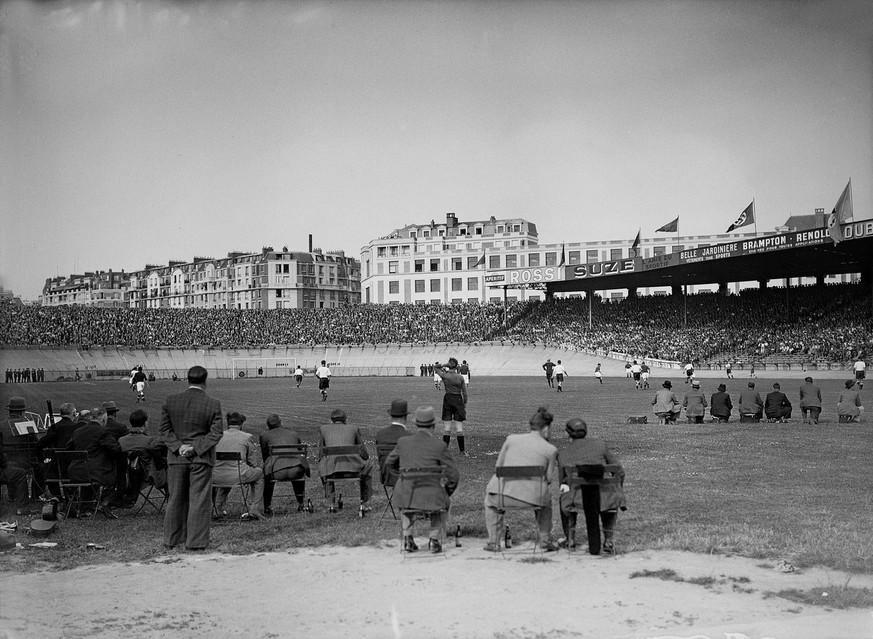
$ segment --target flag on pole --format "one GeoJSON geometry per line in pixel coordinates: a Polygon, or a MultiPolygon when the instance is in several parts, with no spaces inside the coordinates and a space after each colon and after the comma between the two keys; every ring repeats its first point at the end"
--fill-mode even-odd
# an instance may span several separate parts
{"type": "Polygon", "coordinates": [[[842,239],[840,225],[853,220],[853,213],[851,183],[850,179],[828,219],[827,225],[828,231],[835,245],[839,243],[842,239]]]}
{"type": "Polygon", "coordinates": [[[562,244],[561,258],[560,259],[559,267],[564,266],[566,262],[565,248],[565,244],[562,244]]]}
{"type": "Polygon", "coordinates": [[[677,232],[678,226],[679,217],[677,216],[674,220],[667,224],[657,229],[656,228],[656,232],[677,232]]]}
{"type": "Polygon", "coordinates": [[[475,264],[474,267],[475,268],[485,264],[485,250],[483,247],[483,251],[482,255],[475,264]]]}
{"type": "Polygon", "coordinates": [[[735,229],[755,223],[754,200],[743,211],[734,223],[729,226],[726,232],[727,234],[735,229]]]}
{"type": "Polygon", "coordinates": [[[641,240],[641,229],[639,229],[631,248],[631,252],[630,257],[638,257],[638,251],[641,240]]]}

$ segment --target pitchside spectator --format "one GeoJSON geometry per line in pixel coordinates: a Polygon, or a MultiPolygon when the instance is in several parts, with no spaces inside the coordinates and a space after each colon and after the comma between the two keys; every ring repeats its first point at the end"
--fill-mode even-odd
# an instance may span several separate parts
{"type": "Polygon", "coordinates": [[[806,376],[804,384],[800,388],[800,407],[802,412],[804,423],[817,424],[822,408],[822,397],[820,388],[813,383],[813,377],[806,376]]]}

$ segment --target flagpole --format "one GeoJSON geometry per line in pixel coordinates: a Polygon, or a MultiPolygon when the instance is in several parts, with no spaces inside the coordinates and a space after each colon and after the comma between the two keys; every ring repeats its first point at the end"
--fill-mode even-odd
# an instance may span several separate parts
{"type": "Polygon", "coordinates": [[[755,202],[755,198],[753,197],[752,207],[752,211],[754,220],[755,230],[755,237],[757,238],[758,231],[757,230],[757,218],[755,202]]]}

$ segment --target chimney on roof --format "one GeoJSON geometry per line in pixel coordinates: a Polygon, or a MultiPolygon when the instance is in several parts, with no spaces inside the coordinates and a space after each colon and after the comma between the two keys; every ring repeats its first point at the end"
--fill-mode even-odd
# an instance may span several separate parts
{"type": "Polygon", "coordinates": [[[312,234],[308,234],[308,249],[309,253],[313,253],[313,238],[312,234]]]}
{"type": "Polygon", "coordinates": [[[449,229],[454,228],[458,223],[455,213],[451,212],[446,214],[446,224],[449,229]]]}

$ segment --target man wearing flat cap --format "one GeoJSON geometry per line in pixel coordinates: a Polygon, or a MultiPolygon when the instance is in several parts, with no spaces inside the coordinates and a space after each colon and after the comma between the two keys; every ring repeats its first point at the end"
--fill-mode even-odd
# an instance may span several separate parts
{"type": "Polygon", "coordinates": [[[683,399],[683,406],[686,411],[686,417],[689,423],[702,423],[706,408],[708,408],[708,403],[705,396],[700,388],[700,381],[695,379],[691,383],[692,387],[685,395],[683,399]]]}
{"type": "Polygon", "coordinates": [[[272,498],[276,481],[290,481],[296,498],[298,512],[304,511],[305,485],[305,478],[310,476],[310,469],[308,461],[305,456],[273,455],[273,446],[301,445],[301,439],[296,431],[283,427],[281,419],[277,414],[270,414],[266,420],[268,430],[260,435],[260,445],[261,453],[264,459],[264,487],[263,498],[265,515],[272,515],[272,498]]]}
{"type": "Polygon", "coordinates": [[[800,407],[803,417],[804,423],[818,424],[819,417],[822,409],[822,397],[820,388],[814,384],[812,377],[807,376],[804,381],[804,384],[800,386],[800,407]]]}
{"type": "Polygon", "coordinates": [[[213,469],[213,483],[226,486],[214,488],[215,496],[215,509],[222,514],[231,488],[226,485],[240,482],[250,488],[248,513],[244,513],[243,517],[255,519],[264,519],[264,472],[260,466],[261,462],[259,446],[253,435],[240,430],[246,419],[245,415],[233,411],[227,415],[227,428],[215,448],[216,453],[240,453],[241,463],[234,460],[217,460],[213,469]]]}
{"type": "Polygon", "coordinates": [[[484,502],[486,527],[489,539],[484,549],[489,552],[500,552],[500,539],[504,532],[504,514],[507,509],[533,509],[539,532],[538,539],[544,551],[554,551],[558,547],[550,540],[552,524],[552,507],[549,486],[556,473],[557,448],[549,442],[552,414],[542,406],[529,420],[530,433],[508,435],[499,453],[496,462],[496,468],[519,466],[541,466],[543,470],[542,477],[502,479],[495,473],[487,484],[484,502]]]}
{"type": "Polygon", "coordinates": [[[725,423],[729,422],[730,417],[733,406],[730,396],[726,391],[726,385],[723,383],[719,383],[717,392],[713,393],[711,397],[711,403],[710,412],[713,419],[720,423],[725,423]]]}
{"type": "Polygon", "coordinates": [[[333,475],[349,472],[360,472],[360,494],[361,502],[360,511],[362,515],[372,509],[369,503],[372,491],[372,483],[373,465],[358,426],[346,423],[347,417],[344,411],[337,409],[330,414],[331,423],[321,426],[318,450],[318,467],[325,489],[325,497],[329,502],[329,513],[335,513],[338,509],[335,491],[335,483],[326,481],[333,475]],[[357,454],[327,456],[325,449],[331,447],[357,447],[357,454]]]}
{"type": "Polygon", "coordinates": [[[561,475],[561,492],[559,501],[565,540],[561,545],[575,547],[575,528],[577,515],[580,510],[584,513],[590,555],[598,555],[602,551],[609,553],[614,553],[614,531],[618,508],[626,509],[623,487],[624,471],[619,461],[603,441],[587,438],[588,426],[582,418],[573,418],[566,423],[566,430],[571,440],[570,445],[558,452],[558,463],[561,475]],[[599,467],[615,464],[620,469],[613,475],[607,478],[601,469],[598,483],[585,484],[571,487],[568,482],[567,470],[581,465],[599,467]],[[603,530],[603,539],[601,544],[601,521],[603,530]]]}
{"type": "Polygon", "coordinates": [[[392,498],[392,504],[400,510],[404,550],[411,553],[418,550],[413,534],[414,516],[406,510],[429,512],[429,545],[433,553],[442,552],[440,531],[446,524],[451,496],[456,489],[459,481],[459,474],[448,448],[433,435],[436,421],[434,407],[418,407],[415,414],[415,432],[406,437],[400,438],[386,460],[386,466],[398,472],[402,469],[441,467],[442,471],[439,476],[399,478],[392,498]]]}
{"type": "Polygon", "coordinates": [[[406,426],[408,412],[408,404],[406,400],[394,399],[388,412],[392,420],[390,425],[379,430],[376,434],[376,442],[381,474],[381,483],[387,487],[395,486],[397,478],[396,472],[385,464],[389,454],[400,438],[411,435],[406,426]]]}

